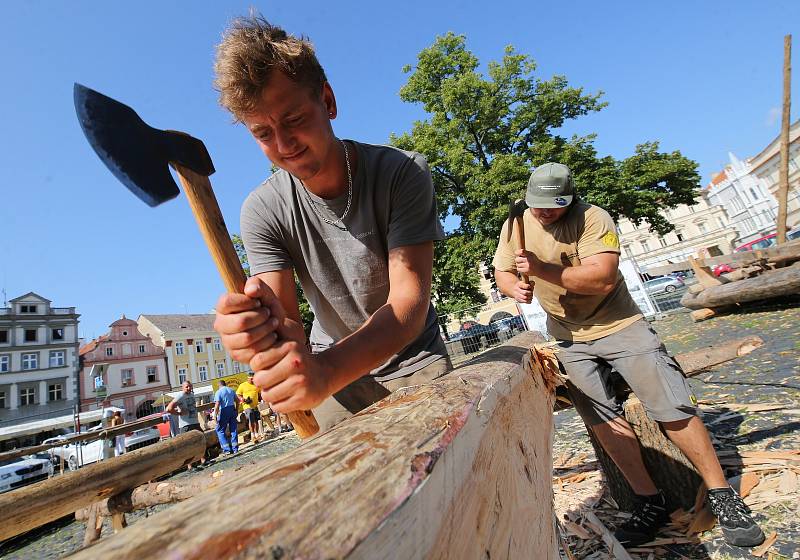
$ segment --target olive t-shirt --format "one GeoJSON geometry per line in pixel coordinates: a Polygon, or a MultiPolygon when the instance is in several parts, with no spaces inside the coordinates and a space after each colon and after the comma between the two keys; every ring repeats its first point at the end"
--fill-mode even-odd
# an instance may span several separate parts
{"type": "MultiPolygon", "coordinates": [[[[641,317],[640,310],[628,292],[622,275],[619,271],[614,289],[607,295],[588,295],[569,292],[563,287],[535,276],[529,278],[534,284],[534,294],[548,316],[547,327],[550,334],[559,340],[589,341],[605,337],[626,327],[641,317]]],[[[527,209],[523,218],[526,249],[536,255],[541,261],[567,267],[581,265],[581,259],[605,252],[620,253],[617,231],[611,216],[602,208],[578,200],[560,220],[545,227],[527,209]]],[[[516,273],[514,254],[517,249],[515,237],[508,241],[508,220],[503,226],[493,263],[496,269],[516,273]]]]}
{"type": "MultiPolygon", "coordinates": [[[[390,147],[347,141],[348,150],[357,149],[357,167],[354,171],[351,207],[341,228],[327,223],[322,216],[333,222],[346,211],[348,194],[327,201],[306,191],[299,180],[283,170],[278,170],[248,196],[241,210],[241,232],[252,274],[294,268],[315,316],[310,338],[313,352],[321,352],[361,327],[373,313],[387,302],[389,291],[388,255],[390,250],[398,247],[443,239],[444,235],[438,216],[430,171],[423,155],[390,147]]],[[[434,307],[430,304],[424,328],[417,339],[370,373],[384,381],[409,375],[444,356],[434,307]]]]}

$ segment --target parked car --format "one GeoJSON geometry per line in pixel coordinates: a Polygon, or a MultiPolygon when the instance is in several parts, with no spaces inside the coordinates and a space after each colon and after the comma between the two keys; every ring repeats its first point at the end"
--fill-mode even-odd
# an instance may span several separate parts
{"type": "Polygon", "coordinates": [[[685,286],[684,282],[681,279],[670,276],[664,276],[644,282],[644,286],[647,293],[653,295],[661,293],[671,293],[676,291],[676,290],[685,286]]]}
{"type": "Polygon", "coordinates": [[[14,459],[0,462],[0,494],[22,486],[30,484],[46,479],[53,474],[53,466],[48,453],[40,453],[26,456],[20,459],[14,459]]]}
{"type": "Polygon", "coordinates": [[[714,276],[718,277],[722,274],[730,272],[734,270],[729,264],[722,263],[722,264],[717,265],[711,270],[714,276]]]}
{"type": "Polygon", "coordinates": [[[506,340],[512,337],[517,333],[526,331],[524,319],[521,315],[513,315],[503,312],[502,316],[498,311],[490,320],[489,326],[497,329],[498,334],[506,340]]]}
{"type": "MultiPolygon", "coordinates": [[[[776,245],[776,240],[777,236],[775,233],[768,235],[738,246],[733,250],[736,252],[740,252],[767,248],[776,245]]],[[[788,241],[800,239],[800,227],[788,231],[786,235],[788,241]]]]}
{"type": "MultiPolygon", "coordinates": [[[[55,462],[64,461],[70,470],[76,470],[82,466],[102,460],[103,454],[103,440],[94,440],[67,444],[51,449],[51,454],[55,462]]],[[[126,452],[156,443],[162,438],[158,429],[152,427],[136,430],[126,435],[125,444],[126,452]]],[[[45,444],[66,438],[70,436],[59,436],[44,441],[45,444]]],[[[86,431],[93,432],[103,430],[102,425],[98,425],[86,431]]]]}

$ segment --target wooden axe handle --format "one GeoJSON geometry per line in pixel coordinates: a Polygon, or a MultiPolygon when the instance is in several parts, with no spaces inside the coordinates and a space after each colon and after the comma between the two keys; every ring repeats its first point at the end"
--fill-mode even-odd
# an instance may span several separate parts
{"type": "MultiPolygon", "coordinates": [[[[233,293],[243,293],[246,277],[226,226],[208,177],[197,173],[176,163],[170,163],[177,173],[197,223],[228,292],[233,293]]],[[[315,435],[320,429],[312,411],[294,411],[287,414],[299,437],[304,439],[315,435]]]]}
{"type": "MultiPolygon", "coordinates": [[[[525,251],[524,230],[523,216],[516,216],[514,220],[516,226],[515,228],[513,223],[509,225],[514,229],[516,242],[517,246],[525,251]]],[[[529,276],[525,274],[521,274],[522,278],[525,283],[530,284],[529,276]]]]}

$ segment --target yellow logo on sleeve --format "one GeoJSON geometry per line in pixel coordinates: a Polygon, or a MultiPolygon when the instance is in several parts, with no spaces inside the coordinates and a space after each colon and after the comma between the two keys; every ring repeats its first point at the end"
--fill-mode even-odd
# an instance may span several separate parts
{"type": "Polygon", "coordinates": [[[617,249],[620,247],[619,242],[618,236],[614,232],[610,231],[603,236],[601,240],[603,244],[609,247],[617,249]]]}

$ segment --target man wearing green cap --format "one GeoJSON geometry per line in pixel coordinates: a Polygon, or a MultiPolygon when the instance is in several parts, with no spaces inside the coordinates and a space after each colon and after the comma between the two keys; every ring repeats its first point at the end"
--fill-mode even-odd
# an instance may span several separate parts
{"type": "Polygon", "coordinates": [[[711,509],[718,519],[728,542],[740,546],[756,546],[764,540],[764,534],[752,519],[746,505],[726,481],[706,429],[697,416],[693,398],[677,363],[671,358],[633,300],[619,270],[620,247],[615,224],[607,211],[577,199],[569,167],[558,163],[546,163],[535,170],[529,180],[525,200],[529,209],[523,216],[525,249],[516,246],[508,235],[509,222],[504,225],[494,259],[497,287],[505,294],[527,304],[534,294],[547,314],[547,329],[558,341],[558,358],[569,377],[568,387],[574,406],[638,496],[631,518],[614,534],[624,546],[636,546],[649,541],[669,518],[663,495],[655,486],[644,465],[636,436],[622,414],[622,405],[616,398],[610,381],[612,369],[624,378],[650,415],[696,467],[707,487],[711,509]],[[517,273],[530,276],[531,285],[518,279],[517,273]]]}

